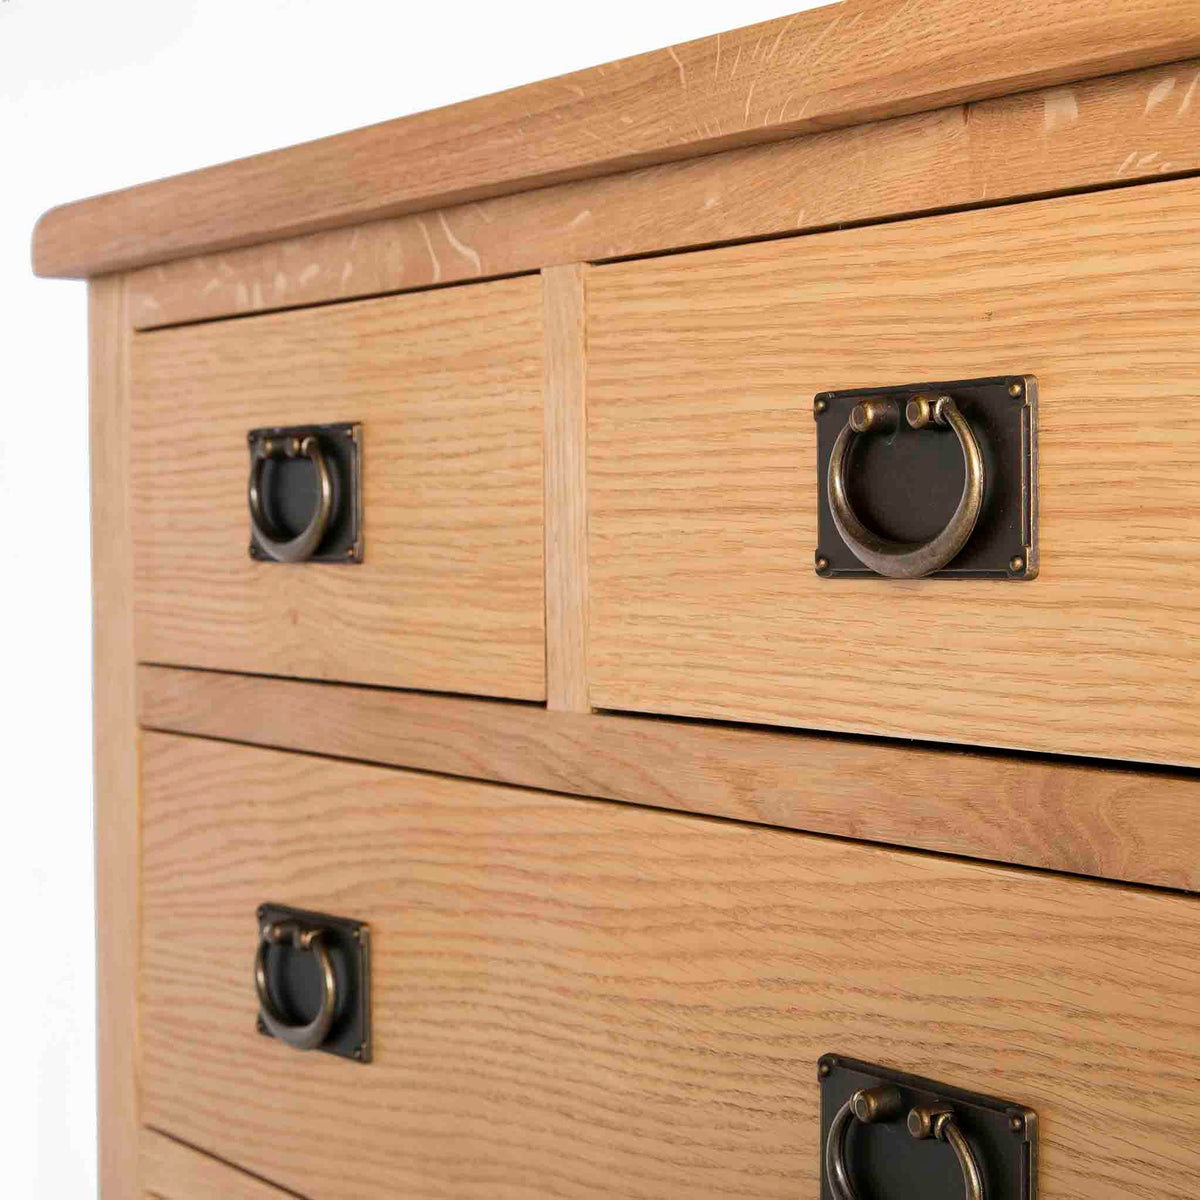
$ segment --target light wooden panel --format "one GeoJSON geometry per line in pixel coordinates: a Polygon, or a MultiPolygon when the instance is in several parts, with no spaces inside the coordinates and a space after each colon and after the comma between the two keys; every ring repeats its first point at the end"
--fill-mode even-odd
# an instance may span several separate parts
{"type": "Polygon", "coordinates": [[[1187,890],[1200,890],[1200,781],[1190,774],[1104,768],[798,733],[618,716],[550,712],[531,706],[143,666],[139,671],[140,719],[147,727],[663,807],[922,849],[1187,890]]]}
{"type": "Polygon", "coordinates": [[[595,706],[1192,765],[1200,764],[1199,528],[1194,515],[1200,496],[1200,343],[1194,332],[1200,309],[1200,184],[1184,181],[593,270],[589,285],[590,686],[595,706]],[[1034,582],[822,580],[813,575],[817,487],[812,396],[823,389],[1028,372],[1040,379],[1041,576],[1034,582]]]}
{"type": "Polygon", "coordinates": [[[134,524],[139,656],[145,660],[534,699],[545,696],[543,584],[543,367],[541,282],[531,277],[478,286],[138,335],[134,347],[134,524]],[[353,420],[363,422],[364,563],[352,567],[256,563],[248,557],[246,433],[254,427],[353,420]]]}
{"type": "Polygon", "coordinates": [[[816,1196],[818,1128],[816,1058],[832,1050],[1028,1103],[1043,1120],[1041,1194],[1053,1200],[1191,1200],[1200,1164],[1196,1078],[1200,1065],[1200,924],[1196,899],[860,846],[789,833],[159,735],[146,736],[144,1047],[147,1117],[157,1126],[316,1197],[364,1197],[576,1197],[618,1194],[645,1200],[816,1196]],[[257,1035],[249,966],[255,950],[255,905],[268,898],[371,922],[375,1061],[366,1068],[320,1054],[303,1055],[257,1035]]]}
{"type": "Polygon", "coordinates": [[[841,223],[975,204],[1200,169],[1200,63],[1196,60],[770,144],[516,195],[166,263],[131,275],[131,304],[135,325],[146,327],[374,294],[533,269],[549,263],[572,263],[800,231],[841,223]]]}
{"type": "Polygon", "coordinates": [[[138,742],[129,492],[129,369],[130,327],[124,279],[115,276],[94,280],[89,287],[89,370],[91,519],[93,603],[94,816],[96,851],[98,1185],[102,1200],[121,1200],[138,1195],[138,1015],[136,1002],[139,930],[138,885],[139,843],[138,742]]]}
{"type": "Polygon", "coordinates": [[[544,319],[546,342],[545,426],[547,705],[552,710],[589,711],[586,674],[587,590],[586,428],[585,390],[586,376],[585,284],[587,267],[577,264],[546,269],[543,273],[544,319]]]}
{"type": "Polygon", "coordinates": [[[1200,53],[1200,28],[1193,0],[994,0],[984,9],[971,0],[851,0],[642,55],[486,97],[50,210],[34,233],[33,266],[42,275],[88,275],[425,209],[837,127],[1183,59],[1200,53]]]}
{"type": "Polygon", "coordinates": [[[300,1194],[281,1190],[152,1130],[142,1129],[140,1136],[143,1182],[151,1194],[164,1200],[279,1200],[300,1194]]]}

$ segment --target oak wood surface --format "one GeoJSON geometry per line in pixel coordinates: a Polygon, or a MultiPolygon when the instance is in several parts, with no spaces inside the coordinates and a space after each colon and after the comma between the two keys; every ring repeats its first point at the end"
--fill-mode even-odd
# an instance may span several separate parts
{"type": "Polygon", "coordinates": [[[816,1196],[819,1055],[835,1051],[1032,1106],[1042,1122],[1040,1194],[1052,1200],[1191,1200],[1200,1164],[1196,1078],[1200,1065],[1200,923],[1195,899],[689,817],[162,735],[145,736],[143,1051],[146,1114],[152,1125],[314,1197],[394,1197],[620,1196],[645,1200],[816,1196]],[[255,1033],[255,906],[266,899],[359,918],[371,924],[374,1062],[364,1067],[322,1054],[301,1054],[255,1033]]]}
{"type": "Polygon", "coordinates": [[[135,325],[146,327],[343,299],[579,262],[809,230],[823,226],[1142,179],[1200,168],[1200,62],[1196,60],[828,132],[676,163],[157,265],[131,274],[131,305],[135,325]]]}
{"type": "Polygon", "coordinates": [[[772,140],[1183,59],[1200,53],[1200,19],[1193,0],[994,0],[983,9],[973,0],[851,0],[828,7],[763,23],[474,100],[53,209],[42,218],[34,234],[33,265],[40,275],[89,275],[432,208],[772,140]]]}
{"type": "Polygon", "coordinates": [[[134,349],[133,502],[139,657],[143,660],[536,699],[545,695],[543,584],[543,366],[541,282],[531,278],[136,335],[134,349]],[[279,565],[248,558],[247,431],[256,427],[361,420],[365,558],[361,565],[279,565]]]}
{"type": "Polygon", "coordinates": [[[590,607],[589,691],[593,706],[1196,766],[1200,764],[1199,525],[1200,343],[1193,334],[1200,311],[1200,183],[1187,180],[594,269],[589,279],[588,340],[590,607]],[[1041,575],[1033,582],[821,580],[813,572],[817,487],[812,396],[823,390],[1007,374],[1032,373],[1039,378],[1041,575]]]}
{"type": "Polygon", "coordinates": [[[587,594],[586,415],[586,266],[576,264],[546,269],[543,273],[544,318],[546,361],[545,408],[546,631],[547,707],[553,710],[589,711],[586,670],[587,594]]]}
{"type": "Polygon", "coordinates": [[[163,1200],[284,1200],[299,1193],[280,1190],[256,1178],[153,1130],[143,1129],[140,1133],[141,1163],[143,1182],[149,1194],[163,1200]]]}
{"type": "Polygon", "coordinates": [[[139,671],[140,720],[147,727],[669,808],[896,845],[1193,891],[1200,890],[1200,780],[1188,773],[1107,768],[782,731],[594,714],[552,713],[534,706],[143,666],[139,671]]]}
{"type": "Polygon", "coordinates": [[[137,988],[139,927],[139,764],[130,515],[129,436],[130,418],[129,385],[130,326],[124,279],[113,275],[90,282],[88,299],[91,524],[93,599],[93,709],[96,890],[98,1187],[102,1200],[128,1200],[139,1195],[137,1041],[138,1037],[137,988]]]}

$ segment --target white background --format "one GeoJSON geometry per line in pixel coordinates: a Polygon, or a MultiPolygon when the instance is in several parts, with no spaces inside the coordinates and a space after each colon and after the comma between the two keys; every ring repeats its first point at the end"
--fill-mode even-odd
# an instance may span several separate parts
{"type": "Polygon", "coordinates": [[[95,1195],[94,969],[90,714],[90,629],[85,288],[79,283],[33,280],[29,267],[29,234],[40,212],[57,203],[421,110],[814,6],[805,0],[615,0],[598,5],[520,0],[421,4],[340,0],[0,0],[0,617],[0,906],[8,951],[20,957],[19,987],[7,973],[0,986],[0,1021],[4,1046],[0,1081],[0,1191],[5,1197],[64,1200],[95,1195]]]}

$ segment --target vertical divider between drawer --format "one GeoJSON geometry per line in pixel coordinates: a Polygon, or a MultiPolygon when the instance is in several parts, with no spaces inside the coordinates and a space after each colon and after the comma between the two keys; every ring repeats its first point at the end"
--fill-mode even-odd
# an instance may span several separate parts
{"type": "Polygon", "coordinates": [[[588,613],[586,439],[586,263],[545,268],[542,273],[544,313],[545,361],[544,487],[545,491],[546,707],[553,711],[590,712],[586,667],[588,613]]]}

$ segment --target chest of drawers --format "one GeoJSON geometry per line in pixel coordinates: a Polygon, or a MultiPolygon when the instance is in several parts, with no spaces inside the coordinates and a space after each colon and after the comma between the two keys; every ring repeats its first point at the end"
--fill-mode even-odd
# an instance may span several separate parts
{"type": "Polygon", "coordinates": [[[38,273],[90,280],[102,1179],[103,1197],[590,1197],[890,1200],[914,1194],[1012,1200],[1190,1199],[1200,1186],[1200,906],[1200,651],[1200,409],[1200,10],[1181,0],[974,5],[860,0],[684,45],[489,98],[50,211],[33,238],[38,273]],[[850,525],[829,541],[841,465],[850,505],[870,502],[864,471],[898,478],[918,442],[947,452],[866,522],[872,539],[963,524],[955,549],[919,575],[873,574],[850,525]],[[991,578],[960,567],[993,527],[1015,531],[991,578]],[[1015,451],[979,407],[982,387],[1011,406],[1015,451]],[[842,1108],[833,1088],[856,1070],[882,1081],[842,1108]],[[987,1104],[1007,1123],[1007,1149],[987,1139],[987,1104]],[[846,456],[818,451],[832,417],[846,456]]]}

